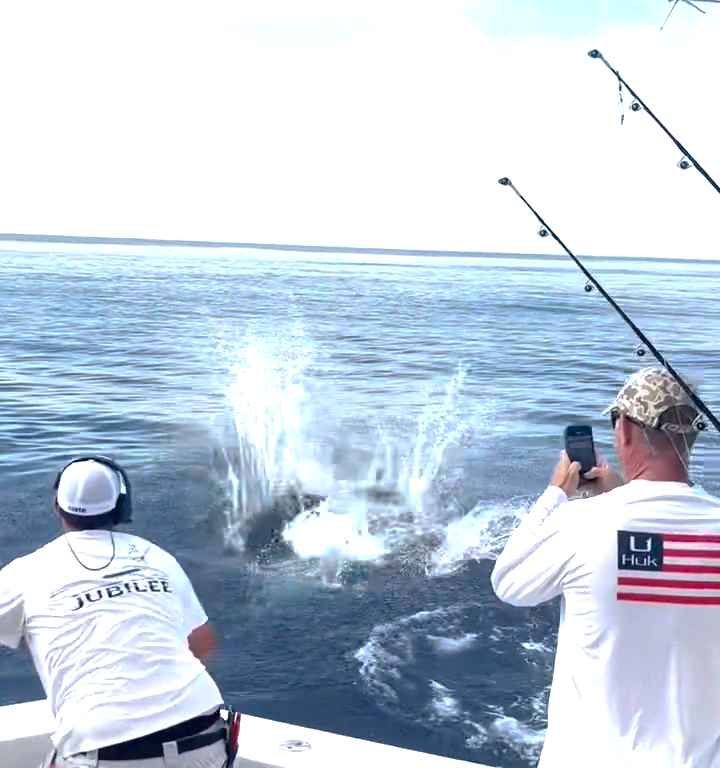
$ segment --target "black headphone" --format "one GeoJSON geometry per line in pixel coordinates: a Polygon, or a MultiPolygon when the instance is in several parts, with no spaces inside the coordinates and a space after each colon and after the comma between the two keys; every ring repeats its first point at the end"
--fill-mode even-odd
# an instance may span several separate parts
{"type": "Polygon", "coordinates": [[[106,466],[115,472],[120,482],[120,493],[113,511],[113,523],[116,524],[128,523],[132,522],[132,506],[131,485],[126,471],[111,459],[107,457],[96,455],[89,455],[75,458],[66,464],[57,474],[53,486],[54,490],[57,491],[60,481],[62,475],[68,467],[75,463],[91,460],[106,466]]]}

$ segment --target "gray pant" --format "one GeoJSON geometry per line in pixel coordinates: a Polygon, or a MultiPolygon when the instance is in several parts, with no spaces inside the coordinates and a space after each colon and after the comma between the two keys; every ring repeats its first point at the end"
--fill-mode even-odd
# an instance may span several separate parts
{"type": "MultiPolygon", "coordinates": [[[[96,752],[90,752],[63,758],[51,753],[42,764],[41,768],[225,768],[227,760],[225,742],[221,740],[210,745],[188,752],[178,754],[176,742],[170,742],[163,745],[165,754],[163,757],[142,760],[120,761],[99,760],[96,752]]],[[[216,730],[218,726],[214,725],[202,733],[208,733],[216,730]]]]}

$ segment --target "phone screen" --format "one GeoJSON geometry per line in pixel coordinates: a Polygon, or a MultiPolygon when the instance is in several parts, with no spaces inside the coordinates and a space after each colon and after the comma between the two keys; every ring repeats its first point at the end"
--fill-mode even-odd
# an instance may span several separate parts
{"type": "Polygon", "coordinates": [[[569,426],[565,431],[565,449],[571,461],[578,461],[581,465],[581,474],[583,474],[596,465],[596,459],[592,431],[591,427],[583,425],[569,426]]]}

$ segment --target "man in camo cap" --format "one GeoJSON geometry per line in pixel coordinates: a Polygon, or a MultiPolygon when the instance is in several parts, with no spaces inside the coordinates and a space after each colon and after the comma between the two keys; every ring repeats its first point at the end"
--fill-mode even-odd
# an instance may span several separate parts
{"type": "Polygon", "coordinates": [[[533,606],[561,596],[562,606],[548,716],[548,728],[538,768],[581,765],[585,768],[672,766],[688,768],[720,768],[720,610],[720,501],[690,483],[688,468],[691,449],[704,424],[693,401],[670,373],[658,367],[641,370],[630,376],[608,409],[622,477],[607,465],[595,468],[584,476],[595,481],[599,493],[591,498],[568,501],[579,485],[579,466],[563,454],[547,489],[512,534],[492,573],[492,585],[500,600],[519,606],[533,606]]]}
{"type": "Polygon", "coordinates": [[[666,369],[658,367],[648,367],[631,375],[619,392],[614,401],[603,413],[610,414],[614,420],[621,414],[637,423],[646,427],[663,431],[688,434],[699,431],[704,428],[702,420],[690,397],[675,378],[666,369]]]}

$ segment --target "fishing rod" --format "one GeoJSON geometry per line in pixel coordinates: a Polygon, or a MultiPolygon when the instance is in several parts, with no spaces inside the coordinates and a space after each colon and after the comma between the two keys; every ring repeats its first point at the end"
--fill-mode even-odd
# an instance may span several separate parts
{"type": "Polygon", "coordinates": [[[666,25],[676,8],[681,1],[703,14],[708,13],[696,3],[702,2],[715,3],[720,3],[720,0],[668,0],[673,3],[660,29],[662,31],[666,25]]]}
{"type": "Polygon", "coordinates": [[[683,155],[677,166],[683,170],[694,166],[716,192],[720,194],[720,187],[710,175],[685,147],[656,116],[646,104],[621,76],[618,70],[611,66],[599,50],[593,49],[587,53],[590,58],[602,61],[618,80],[620,89],[623,85],[633,97],[634,101],[631,106],[631,110],[635,112],[644,110],[670,139],[683,155]]]}
{"type": "MultiPolygon", "coordinates": [[[[720,422],[710,409],[685,381],[650,340],[631,319],[580,260],[565,244],[550,226],[513,184],[507,176],[498,180],[498,184],[511,188],[515,193],[541,224],[541,228],[538,234],[543,237],[551,236],[575,263],[583,273],[588,281],[585,287],[586,292],[591,292],[594,286],[626,323],[645,346],[676,381],[694,404],[699,412],[705,416],[715,428],[720,433],[720,422]]],[[[708,426],[699,418],[693,422],[693,426],[699,431],[704,431],[708,426]]],[[[642,349],[638,351],[639,356],[643,356],[646,352],[642,349]]]]}

